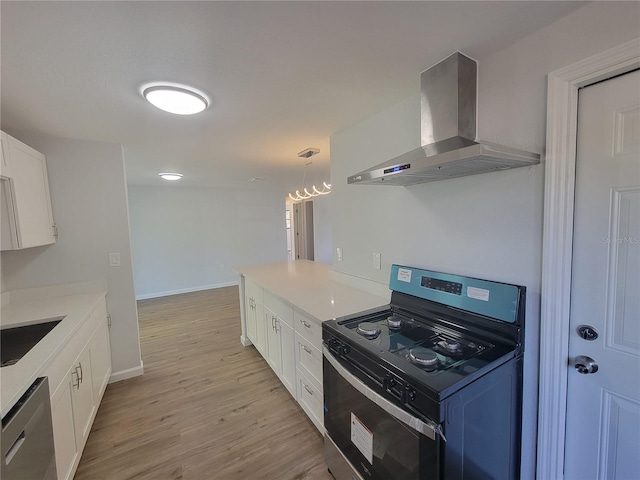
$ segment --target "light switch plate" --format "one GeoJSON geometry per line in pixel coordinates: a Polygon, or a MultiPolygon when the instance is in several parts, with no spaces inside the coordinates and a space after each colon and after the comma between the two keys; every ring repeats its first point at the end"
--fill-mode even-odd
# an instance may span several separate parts
{"type": "Polygon", "coordinates": [[[380,270],[381,268],[381,254],[379,253],[375,253],[374,251],[373,256],[373,268],[376,269],[380,270]]]}
{"type": "Polygon", "coordinates": [[[337,260],[338,262],[342,262],[342,248],[338,247],[336,248],[337,260]]]}
{"type": "Polygon", "coordinates": [[[109,266],[114,267],[118,267],[121,265],[120,260],[120,254],[118,253],[109,253],[109,266]]]}

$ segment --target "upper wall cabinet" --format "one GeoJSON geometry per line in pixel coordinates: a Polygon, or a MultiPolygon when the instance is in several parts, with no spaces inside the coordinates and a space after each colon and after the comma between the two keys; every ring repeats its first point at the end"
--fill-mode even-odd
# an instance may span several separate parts
{"type": "Polygon", "coordinates": [[[1,250],[13,250],[51,244],[56,242],[56,228],[53,220],[46,163],[45,156],[28,146],[1,131],[1,140],[0,185],[1,221],[1,250]]]}

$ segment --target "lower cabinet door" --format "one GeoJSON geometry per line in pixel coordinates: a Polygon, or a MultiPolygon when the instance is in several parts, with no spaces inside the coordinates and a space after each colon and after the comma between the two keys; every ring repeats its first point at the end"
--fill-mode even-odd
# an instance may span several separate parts
{"type": "Polygon", "coordinates": [[[281,375],[281,355],[280,338],[277,326],[278,319],[276,315],[266,307],[264,307],[264,312],[266,321],[267,353],[267,361],[275,373],[280,377],[281,375]]]}
{"type": "Polygon", "coordinates": [[[267,356],[267,318],[265,317],[264,308],[263,304],[256,299],[254,312],[256,320],[256,340],[254,344],[258,351],[265,357],[267,356]]]}
{"type": "Polygon", "coordinates": [[[253,298],[246,295],[245,298],[245,316],[246,334],[253,344],[255,345],[257,341],[257,321],[256,316],[255,303],[253,298]]]}
{"type": "Polygon", "coordinates": [[[109,325],[105,316],[102,324],[95,333],[90,345],[91,357],[91,369],[93,392],[94,403],[98,404],[103,395],[109,380],[112,369],[111,363],[110,342],[109,325]]]}
{"type": "Polygon", "coordinates": [[[76,441],[74,423],[71,390],[73,388],[71,382],[66,382],[60,387],[62,390],[56,402],[52,407],[52,418],[54,437],[57,474],[59,480],[70,480],[73,468],[78,452],[76,441]]]}
{"type": "Polygon", "coordinates": [[[73,409],[73,418],[75,426],[76,442],[79,450],[83,449],[91,427],[95,405],[93,397],[93,390],[90,355],[90,348],[85,348],[78,361],[70,373],[71,377],[71,385],[73,409]]]}
{"type": "Polygon", "coordinates": [[[278,325],[281,345],[281,357],[282,371],[281,380],[292,396],[297,400],[296,375],[296,365],[294,332],[292,327],[281,321],[278,321],[278,325]]]}

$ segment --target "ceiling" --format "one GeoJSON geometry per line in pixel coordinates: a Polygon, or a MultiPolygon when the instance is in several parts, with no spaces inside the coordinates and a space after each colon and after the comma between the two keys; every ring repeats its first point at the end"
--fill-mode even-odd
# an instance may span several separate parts
{"type": "Polygon", "coordinates": [[[160,185],[167,182],[156,177],[160,171],[179,171],[185,175],[180,185],[292,189],[301,186],[305,160],[297,157],[297,152],[314,146],[321,150],[306,174],[318,183],[329,177],[329,136],[387,107],[419,93],[421,72],[457,49],[479,60],[584,5],[573,1],[456,2],[240,1],[172,2],[168,1],[60,2],[1,1],[0,5],[1,59],[1,128],[10,132],[30,131],[68,138],[122,143],[124,150],[129,185],[160,185]],[[212,99],[209,109],[190,117],[164,113],[147,103],[139,92],[144,83],[166,81],[189,85],[203,91],[212,99]]]}

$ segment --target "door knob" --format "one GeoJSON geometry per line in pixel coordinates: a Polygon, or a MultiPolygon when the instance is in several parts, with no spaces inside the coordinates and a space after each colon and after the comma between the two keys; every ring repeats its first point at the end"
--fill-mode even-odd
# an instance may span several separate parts
{"type": "Polygon", "coordinates": [[[575,357],[575,368],[579,373],[583,374],[587,374],[596,373],[598,370],[598,366],[596,362],[590,357],[582,355],[575,357]]]}

